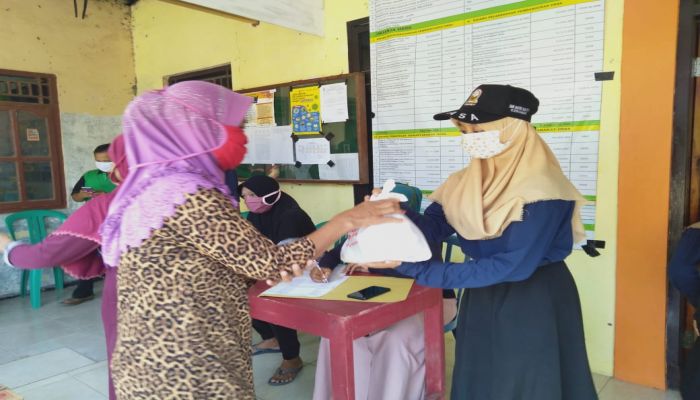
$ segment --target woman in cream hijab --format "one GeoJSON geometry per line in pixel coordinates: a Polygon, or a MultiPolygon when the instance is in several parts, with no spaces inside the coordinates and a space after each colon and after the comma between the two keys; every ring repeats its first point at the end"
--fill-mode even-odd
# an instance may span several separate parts
{"type": "Polygon", "coordinates": [[[529,122],[540,102],[528,90],[504,85],[483,85],[478,87],[460,109],[435,115],[438,120],[450,119],[463,134],[463,145],[473,158],[470,165],[450,176],[432,195],[433,204],[422,215],[406,213],[421,229],[429,241],[441,241],[457,233],[462,250],[472,258],[462,263],[428,261],[420,263],[383,263],[372,267],[394,267],[402,274],[415,277],[419,284],[443,288],[466,288],[459,311],[452,399],[545,400],[588,400],[597,398],[587,358],[579,298],[575,283],[564,261],[575,245],[585,239],[579,211],[585,200],[564,175],[554,155],[529,122]]]}

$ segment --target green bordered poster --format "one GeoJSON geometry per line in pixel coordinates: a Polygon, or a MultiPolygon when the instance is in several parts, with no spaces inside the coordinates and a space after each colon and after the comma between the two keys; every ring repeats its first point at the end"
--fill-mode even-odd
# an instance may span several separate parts
{"type": "Polygon", "coordinates": [[[600,117],[602,85],[593,75],[603,69],[604,0],[480,0],[442,0],[438,1],[372,0],[370,4],[370,39],[372,65],[373,149],[374,182],[382,182],[390,178],[415,185],[427,192],[434,190],[452,173],[462,168],[471,161],[462,148],[460,135],[449,121],[436,121],[431,117],[436,113],[459,108],[474,88],[480,84],[509,84],[531,90],[540,100],[539,112],[533,116],[533,122],[558,159],[565,174],[591,203],[581,213],[590,239],[594,235],[600,117]]]}

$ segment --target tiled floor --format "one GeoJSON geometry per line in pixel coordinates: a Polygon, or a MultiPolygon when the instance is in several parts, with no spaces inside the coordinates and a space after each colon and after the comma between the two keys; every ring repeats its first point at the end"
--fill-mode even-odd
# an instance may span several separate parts
{"type": "MultiPolygon", "coordinates": [[[[32,310],[26,297],[0,301],[0,384],[8,386],[28,400],[102,400],[107,398],[107,364],[101,324],[99,299],[72,307],[60,305],[60,299],[70,295],[70,288],[61,293],[51,291],[43,293],[43,306],[38,310],[32,310]]],[[[301,356],[306,364],[295,383],[279,387],[268,386],[267,381],[280,362],[279,354],[255,356],[253,363],[257,398],[263,400],[282,399],[286,400],[310,399],[313,388],[318,338],[301,334],[302,350],[301,356]]],[[[680,400],[678,393],[660,391],[623,383],[601,375],[594,375],[595,381],[601,400],[680,400]]],[[[451,366],[453,361],[454,342],[451,335],[446,335],[446,351],[448,388],[451,381],[451,366]]]]}

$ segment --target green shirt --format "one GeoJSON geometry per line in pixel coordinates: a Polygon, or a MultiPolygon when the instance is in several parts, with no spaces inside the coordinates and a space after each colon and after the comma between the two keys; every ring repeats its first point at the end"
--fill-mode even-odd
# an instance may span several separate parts
{"type": "Polygon", "coordinates": [[[117,186],[109,179],[109,174],[96,169],[87,172],[82,176],[80,180],[75,186],[72,193],[74,194],[80,191],[82,187],[88,187],[97,192],[111,193],[117,186]]]}

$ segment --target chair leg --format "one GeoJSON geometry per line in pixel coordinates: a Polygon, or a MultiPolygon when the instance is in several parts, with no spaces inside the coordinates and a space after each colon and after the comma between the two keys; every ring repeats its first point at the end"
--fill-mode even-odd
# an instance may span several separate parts
{"type": "Polygon", "coordinates": [[[54,276],[55,288],[58,290],[62,290],[64,287],[64,274],[63,270],[59,267],[54,267],[53,270],[54,276]]]}
{"type": "Polygon", "coordinates": [[[20,296],[24,297],[27,293],[27,287],[28,287],[30,271],[25,270],[21,270],[21,281],[20,292],[20,296]]]}
{"type": "Polygon", "coordinates": [[[37,309],[41,307],[41,297],[42,275],[42,269],[37,269],[30,272],[30,300],[32,308],[37,309]]]}

